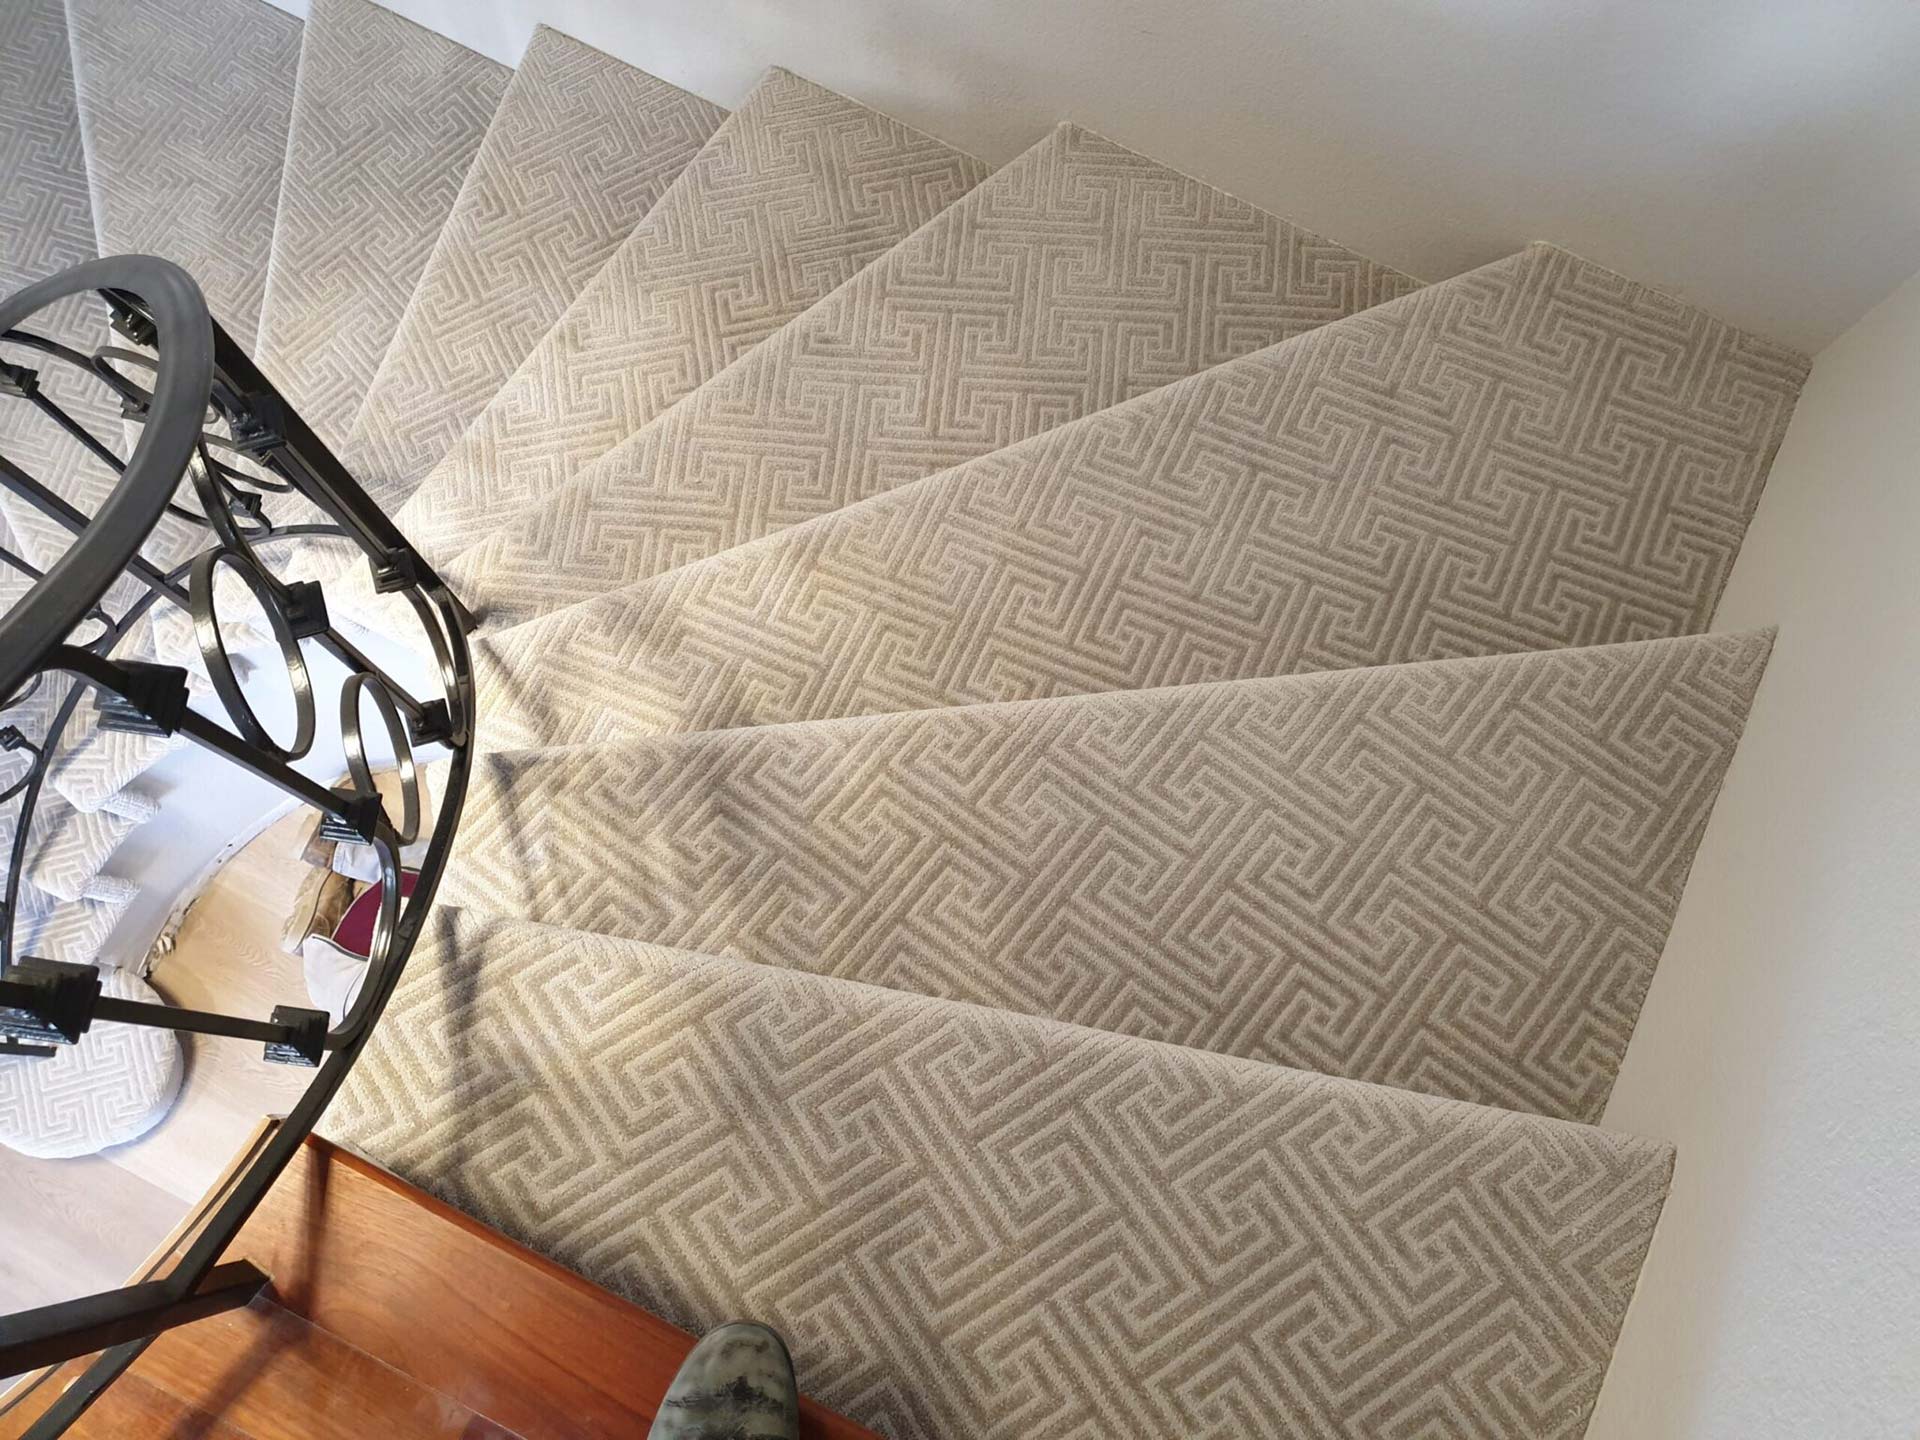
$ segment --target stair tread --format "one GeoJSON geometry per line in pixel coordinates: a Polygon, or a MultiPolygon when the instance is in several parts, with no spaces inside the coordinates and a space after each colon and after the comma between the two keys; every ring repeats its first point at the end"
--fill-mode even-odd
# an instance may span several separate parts
{"type": "MultiPolygon", "coordinates": [[[[113,897],[61,901],[30,885],[21,887],[19,914],[16,918],[15,943],[20,953],[68,963],[89,964],[101,962],[115,928],[140,890],[129,881],[113,897]]],[[[106,963],[138,957],[106,957],[106,963]]]]}
{"type": "Polygon", "coordinates": [[[1409,291],[1411,279],[1079,127],[1063,125],[739,362],[587,467],[565,487],[499,527],[524,571],[543,570],[545,584],[500,594],[490,573],[478,601],[533,614],[655,573],[969,459],[1409,291]]]}
{"type": "MultiPolygon", "coordinates": [[[[102,873],[123,839],[142,823],[140,818],[103,809],[90,812],[78,811],[55,791],[37,797],[21,872],[26,881],[59,900],[86,899],[100,884],[102,873]]],[[[18,827],[18,807],[10,803],[0,814],[0,854],[9,858],[18,827]]],[[[8,766],[0,787],[14,782],[18,767],[8,766]]]]}
{"type": "MultiPolygon", "coordinates": [[[[1806,370],[1806,361],[1544,244],[927,479],[480,640],[475,646],[485,743],[507,748],[1499,652],[1587,645],[1700,631],[1708,623],[1806,370]]],[[[447,570],[463,593],[506,552],[499,535],[447,570]]]]}
{"type": "Polygon", "coordinates": [[[432,919],[379,1030],[321,1127],[417,1184],[690,1329],[751,1313],[788,1335],[808,1394],[895,1439],[1082,1434],[1394,1434],[1441,1410],[1478,1437],[1574,1438],[1585,1426],[1671,1174],[1671,1147],[1583,1127],[791,971],[544,927],[444,912],[432,919]],[[1495,1371],[1498,1386],[1464,1387],[1461,1377],[1495,1371]]]}
{"type": "Polygon", "coordinates": [[[62,0],[12,0],[0,13],[0,232],[7,240],[0,248],[0,294],[10,295],[27,285],[96,256],[96,242],[62,0]]]}
{"type": "Polygon", "coordinates": [[[397,524],[431,559],[449,558],[532,500],[550,491],[814,304],[986,178],[990,166],[845,96],[775,68],[724,123],[398,515],[397,524]]]}
{"type": "Polygon", "coordinates": [[[479,761],[440,898],[450,904],[955,998],[1270,1062],[1588,1122],[1600,1119],[1771,643],[1765,634],[1711,636],[705,733],[574,749],[490,753],[479,761]]]}
{"type": "Polygon", "coordinates": [[[344,458],[377,503],[396,508],[448,449],[720,124],[724,110],[545,26],[538,28],[503,97],[351,430],[344,458]]]}
{"type": "MultiPolygon", "coordinates": [[[[15,0],[0,9],[0,238],[0,294],[7,295],[96,256],[97,250],[63,0],[15,0]]],[[[86,509],[107,494],[112,478],[81,448],[26,405],[0,401],[0,453],[55,492],[86,509]]],[[[0,544],[44,570],[70,545],[70,534],[10,491],[0,490],[0,544]]],[[[85,424],[117,434],[120,417],[92,385],[76,381],[64,367],[8,346],[1,358],[36,369],[48,394],[85,424]]],[[[92,315],[82,306],[69,302],[38,317],[29,328],[88,351],[98,342],[92,315]]],[[[14,585],[20,573],[7,568],[0,583],[14,585]]]]}
{"type": "Polygon", "coordinates": [[[101,254],[153,253],[180,264],[196,278],[216,318],[244,346],[257,334],[287,142],[302,22],[261,0],[68,0],[80,113],[101,254]]]}
{"type": "Polygon", "coordinates": [[[512,71],[369,0],[315,0],[306,22],[256,360],[326,443],[343,441],[425,266],[512,71]]]}

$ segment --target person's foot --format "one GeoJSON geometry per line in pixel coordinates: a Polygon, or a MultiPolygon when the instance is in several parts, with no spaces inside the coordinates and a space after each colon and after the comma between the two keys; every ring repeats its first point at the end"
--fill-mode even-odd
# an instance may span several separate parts
{"type": "Polygon", "coordinates": [[[649,1434],[649,1440],[799,1440],[798,1393],[791,1360],[781,1337],[769,1327],[748,1321],[722,1325],[703,1337],[686,1358],[664,1398],[649,1434]]]}

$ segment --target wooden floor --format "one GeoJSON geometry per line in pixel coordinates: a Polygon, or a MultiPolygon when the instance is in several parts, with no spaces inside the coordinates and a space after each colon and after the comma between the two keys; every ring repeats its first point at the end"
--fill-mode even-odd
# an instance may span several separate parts
{"type": "MultiPolygon", "coordinates": [[[[692,1338],[322,1140],[309,1140],[227,1255],[251,1260],[272,1276],[270,1299],[167,1333],[67,1432],[74,1437],[151,1437],[155,1440],[512,1440],[641,1440],[692,1338]]],[[[76,1366],[16,1387],[0,1414],[0,1440],[16,1440],[76,1370],[76,1366]]],[[[806,1440],[877,1440],[870,1432],[808,1404],[802,1418],[806,1440]]],[[[191,1222],[137,1273],[146,1273],[191,1234],[191,1222]]]]}
{"type": "MultiPolygon", "coordinates": [[[[180,1096],[160,1125],[139,1140],[82,1160],[35,1160],[0,1147],[0,1194],[5,1196],[6,1225],[0,1231],[0,1314],[114,1287],[182,1218],[265,1114],[286,1112],[303,1092],[312,1072],[263,1064],[257,1044],[185,1035],[186,1073],[180,1096]]],[[[188,911],[169,950],[152,957],[151,983],[172,1004],[266,1017],[277,1003],[308,1004],[300,959],[278,949],[281,930],[307,869],[297,854],[313,818],[298,811],[279,820],[240,848],[220,867],[188,911]]]]}

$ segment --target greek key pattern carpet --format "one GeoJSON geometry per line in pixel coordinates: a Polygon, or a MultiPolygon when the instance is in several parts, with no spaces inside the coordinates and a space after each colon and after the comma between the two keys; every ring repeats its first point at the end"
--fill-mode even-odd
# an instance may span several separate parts
{"type": "Polygon", "coordinates": [[[434,466],[715,130],[725,115],[718,107],[548,28],[539,27],[512,78],[352,429],[344,458],[368,492],[384,506],[396,507],[434,466]]]}
{"type": "MultiPolygon", "coordinates": [[[[14,0],[0,9],[0,293],[8,294],[96,256],[95,233],[72,74],[65,13],[61,0],[14,0]]],[[[84,500],[93,462],[84,451],[25,404],[0,403],[0,454],[68,499],[84,500]]],[[[0,490],[1,544],[43,570],[68,546],[68,533],[8,491],[0,490]]],[[[36,370],[48,395],[111,434],[118,425],[118,412],[100,404],[87,384],[79,383],[26,349],[0,345],[0,360],[36,370]]],[[[95,344],[84,306],[71,301],[45,313],[33,327],[67,344],[95,344]]],[[[13,587],[21,573],[5,568],[0,586],[13,587]]]]}
{"type": "Polygon", "coordinates": [[[1496,1440],[1570,1440],[1582,1433],[1670,1177],[1669,1147],[1581,1127],[779,969],[511,922],[488,923],[442,912],[413,958],[387,1017],[326,1120],[327,1130],[470,1212],[695,1330],[751,1313],[787,1334],[807,1392],[896,1440],[1110,1440],[1111,1436],[1322,1437],[1445,1434],[1496,1440]]]}
{"type": "Polygon", "coordinates": [[[67,0],[80,114],[101,254],[152,253],[177,262],[194,274],[217,318],[243,346],[257,333],[284,163],[301,35],[300,21],[261,0],[67,0]]]}
{"type": "Polygon", "coordinates": [[[431,253],[512,72],[367,0],[314,0],[305,28],[256,360],[325,442],[343,442],[431,253]]]}
{"type": "MultiPolygon", "coordinates": [[[[999,170],[784,69],[767,69],[736,114],[545,27],[513,74],[369,0],[310,0],[304,24],[261,0],[16,0],[0,9],[0,291],[112,250],[174,257],[361,483],[476,611],[477,769],[456,851],[412,964],[322,1130],[589,1277],[697,1330],[748,1313],[787,1332],[810,1393],[894,1439],[1581,1440],[1672,1177],[1671,1147],[1598,1129],[1774,641],[1708,630],[1809,362],[1547,243],[1428,286],[1068,122],[999,170]]],[[[12,940],[20,952],[111,967],[139,962],[140,826],[180,783],[179,739],[107,732],[89,698],[66,725],[32,821],[4,806],[0,848],[29,827],[12,940]]],[[[180,1067],[109,1065],[0,1095],[0,1138],[71,1154],[136,1134],[166,1107],[180,1067]]],[[[381,660],[419,631],[334,541],[268,546],[277,576],[328,578],[329,613],[381,660]]],[[[0,454],[93,513],[117,476],[29,407],[0,401],[0,454]]],[[[0,484],[0,613],[16,605],[71,538],[0,484]]],[[[182,667],[197,712],[219,715],[188,617],[166,603],[133,624],[117,653],[182,667]]],[[[12,343],[3,349],[119,453],[141,433],[102,392],[12,343]]],[[[65,683],[6,697],[0,790],[28,772],[65,683]]],[[[83,352],[105,337],[91,302],[62,304],[40,323],[83,352]]],[[[168,569],[208,543],[204,528],[166,519],[144,549],[168,569]]],[[[223,616],[236,649],[264,637],[223,616]]]]}
{"type": "Polygon", "coordinates": [[[984,179],[989,167],[926,135],[784,70],[774,69],[722,126],[396,518],[406,534],[434,560],[449,557],[567,479],[848,280],[984,179]]]}
{"type": "Polygon", "coordinates": [[[483,562],[465,568],[476,602],[502,615],[535,613],[659,572],[985,453],[1404,293],[1410,279],[1078,127],[1063,126],[749,356],[587,468],[575,481],[500,527],[483,562]],[[538,575],[541,583],[505,591],[509,577],[538,575]]]}
{"type": "MultiPolygon", "coordinates": [[[[123,839],[141,822],[137,819],[105,809],[91,812],[79,811],[56,793],[41,795],[29,826],[23,873],[28,881],[58,900],[84,899],[123,839]]],[[[10,804],[0,814],[0,856],[10,857],[18,826],[17,807],[10,804]]]]}
{"type": "MultiPolygon", "coordinates": [[[[163,1117],[180,1089],[186,1068],[184,1046],[176,1033],[149,1026],[106,1024],[95,1026],[75,1045],[61,1048],[55,1056],[29,1065],[13,1060],[0,1065],[0,1143],[23,1154],[52,1158],[90,1155],[145,1134],[163,1117]]],[[[110,998],[148,1004],[165,1003],[151,987],[130,971],[111,969],[103,975],[102,992],[110,998]]]]}
{"type": "Polygon", "coordinates": [[[1770,645],[1768,634],[1699,637],[700,734],[609,746],[487,755],[477,775],[442,896],[451,904],[979,1003],[1249,1058],[1589,1122],[1599,1121],[1770,645]]]}
{"type": "Polygon", "coordinates": [[[141,955],[115,954],[112,938],[116,925],[140,890],[131,882],[122,882],[111,888],[96,883],[94,888],[105,893],[105,897],[61,902],[29,885],[21,887],[19,913],[15,921],[15,942],[21,952],[68,963],[114,966],[139,962],[141,955]]]}
{"type": "Polygon", "coordinates": [[[1535,248],[938,475],[657,578],[488,637],[477,646],[487,734],[497,748],[579,743],[616,737],[1631,640],[1706,628],[1807,369],[1805,360],[1546,245],[1535,248]]]}

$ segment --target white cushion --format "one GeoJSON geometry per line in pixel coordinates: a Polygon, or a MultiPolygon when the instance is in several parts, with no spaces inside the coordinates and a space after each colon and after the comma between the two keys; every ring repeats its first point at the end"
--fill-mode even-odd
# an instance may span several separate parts
{"type": "MultiPolygon", "coordinates": [[[[99,1022],[73,1046],[63,1046],[50,1058],[0,1057],[0,1142],[23,1154],[46,1158],[67,1158],[92,1154],[143,1135],[165,1115],[180,1088],[184,1068],[181,1042],[172,1031],[150,1027],[99,1022]]],[[[142,980],[126,970],[103,971],[103,995],[156,1003],[162,999],[142,980]]]]}
{"type": "Polygon", "coordinates": [[[309,934],[302,942],[301,951],[307,989],[313,1005],[326,1011],[333,1026],[339,1026],[359,995],[369,968],[368,960],[317,934],[309,934]]]}

